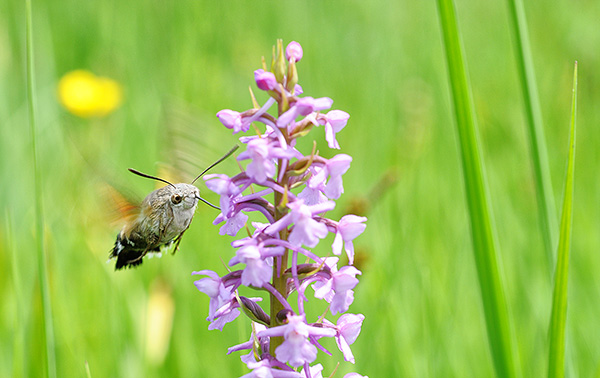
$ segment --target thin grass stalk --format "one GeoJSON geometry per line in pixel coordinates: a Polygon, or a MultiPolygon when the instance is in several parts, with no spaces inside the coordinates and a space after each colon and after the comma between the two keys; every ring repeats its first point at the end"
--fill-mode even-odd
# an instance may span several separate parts
{"type": "Polygon", "coordinates": [[[38,275],[41,292],[43,319],[42,326],[45,339],[45,348],[46,376],[52,378],[56,378],[56,371],[55,348],[52,313],[47,270],[47,259],[44,241],[44,222],[42,196],[42,179],[38,165],[38,147],[36,141],[37,128],[36,119],[36,114],[37,108],[35,92],[34,55],[33,42],[32,7],[31,0],[25,0],[26,14],[26,50],[27,72],[27,90],[30,131],[35,193],[35,215],[38,269],[38,275]]]}
{"type": "Polygon", "coordinates": [[[88,378],[92,378],[91,372],[88,361],[85,362],[86,377],[88,378]]]}
{"type": "Polygon", "coordinates": [[[564,187],[564,194],[560,227],[560,233],[557,252],[557,260],[554,277],[554,286],[551,319],[549,329],[548,378],[557,378],[565,376],[565,330],[567,313],[568,291],[568,274],[572,229],[574,185],[575,152],[576,140],[576,119],[577,97],[577,62],[575,62],[573,86],[569,150],[566,176],[564,187]]]}
{"type": "Polygon", "coordinates": [[[526,18],[524,8],[521,0],[508,0],[510,12],[509,16],[513,33],[521,88],[524,100],[527,119],[527,129],[535,181],[534,182],[537,199],[538,215],[547,261],[549,273],[553,271],[554,262],[556,257],[554,252],[557,244],[558,222],[549,166],[548,155],[545,140],[542,116],[537,88],[535,81],[535,75],[528,35],[526,18]]]}
{"type": "Polygon", "coordinates": [[[511,329],[496,250],[496,241],[492,223],[490,206],[484,176],[484,169],[478,139],[478,134],[469,82],[467,77],[463,51],[457,25],[454,3],[450,0],[438,0],[438,7],[447,61],[458,134],[468,209],[470,220],[474,254],[483,304],[489,344],[496,373],[498,377],[518,377],[515,341],[511,329]]]}
{"type": "Polygon", "coordinates": [[[15,377],[22,377],[26,376],[25,371],[26,362],[25,355],[25,343],[24,339],[26,324],[25,304],[23,298],[23,293],[22,282],[18,267],[18,255],[15,241],[16,239],[13,230],[13,222],[11,214],[7,210],[5,218],[5,235],[7,235],[7,247],[10,252],[12,281],[14,293],[16,298],[17,318],[20,320],[13,331],[14,338],[13,343],[12,375],[15,377]]]}

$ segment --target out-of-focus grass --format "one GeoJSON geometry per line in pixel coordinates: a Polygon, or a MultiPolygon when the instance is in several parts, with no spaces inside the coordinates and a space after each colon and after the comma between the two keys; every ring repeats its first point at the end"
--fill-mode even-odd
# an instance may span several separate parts
{"type": "MultiPolygon", "coordinates": [[[[50,290],[53,304],[58,376],[86,376],[86,360],[92,376],[240,376],[246,371],[237,356],[225,356],[226,347],[247,340],[249,327],[228,325],[223,332],[206,330],[207,298],[194,288],[190,270],[219,269],[231,257],[230,239],[218,236],[211,209],[201,207],[176,256],[146,261],[140,269],[116,273],[105,261],[118,230],[107,223],[99,176],[102,171],[142,194],[152,189],[152,183],[126,173],[127,166],[153,173],[164,156],[165,105],[175,99],[209,122],[220,108],[245,109],[250,105],[247,89],[263,54],[268,56],[276,38],[300,41],[306,54],[298,66],[301,84],[310,95],[334,98],[334,107],[351,113],[350,123],[338,136],[343,152],[355,157],[344,179],[346,191],[338,208],[366,191],[392,166],[398,167],[399,183],[371,208],[368,230],[355,243],[366,255],[351,312],[366,314],[362,334],[352,346],[357,365],[342,364],[338,374],[354,370],[373,377],[394,376],[486,377],[493,373],[472,257],[455,135],[450,132],[451,115],[435,4],[428,2],[311,2],[216,3],[209,1],[150,2],[87,1],[33,1],[39,132],[39,168],[43,175],[50,290]],[[56,102],[55,87],[62,74],[79,67],[117,80],[125,87],[123,107],[105,119],[82,120],[65,113],[56,102]],[[147,306],[156,287],[166,287],[174,302],[172,334],[163,362],[145,357],[147,306]]],[[[457,4],[482,138],[506,284],[506,295],[513,317],[524,376],[536,376],[547,367],[547,335],[552,293],[538,223],[533,179],[523,124],[524,120],[505,5],[470,1],[457,4]]],[[[575,371],[580,377],[593,375],[600,361],[600,342],[597,311],[600,232],[600,193],[597,189],[600,134],[592,125],[600,123],[599,77],[593,67],[599,67],[597,21],[600,12],[595,2],[555,2],[552,7],[528,2],[526,9],[553,178],[563,178],[567,139],[563,126],[569,120],[572,60],[580,61],[578,170],[576,179],[568,327],[575,371]]],[[[40,294],[36,277],[34,203],[26,104],[24,6],[20,1],[0,2],[0,194],[3,225],[0,229],[0,375],[40,376],[43,371],[40,294]]],[[[236,139],[225,130],[198,122],[198,134],[210,133],[221,145],[207,161],[228,150],[236,139]]],[[[329,373],[342,355],[334,351],[335,358],[321,358],[329,373]]],[[[563,183],[554,180],[554,192],[559,193],[563,183]]],[[[217,197],[203,190],[210,201],[217,197]]],[[[221,169],[234,171],[233,163],[221,169]]],[[[329,151],[321,140],[320,151],[329,151]]]]}
{"type": "MultiPolygon", "coordinates": [[[[37,99],[34,62],[34,57],[32,6],[31,0],[25,0],[26,22],[26,46],[27,88],[27,106],[28,110],[31,157],[31,161],[34,185],[34,198],[33,198],[35,213],[34,219],[35,225],[36,252],[38,263],[38,282],[40,286],[41,298],[41,308],[43,319],[40,324],[43,331],[42,339],[45,346],[43,356],[43,364],[45,368],[45,377],[56,378],[56,356],[53,315],[50,297],[50,292],[48,276],[48,263],[45,239],[45,223],[43,209],[43,199],[42,190],[43,186],[42,175],[39,169],[38,160],[38,127],[36,122],[37,116],[37,99]]],[[[13,274],[18,270],[14,269],[13,274]]]]}
{"type": "Polygon", "coordinates": [[[534,67],[524,6],[521,0],[508,0],[509,12],[509,18],[513,36],[513,42],[519,76],[519,80],[523,97],[524,110],[526,114],[530,156],[534,179],[541,237],[544,243],[548,262],[549,272],[551,272],[555,259],[554,246],[556,242],[558,231],[555,201],[552,188],[544,128],[541,111],[534,67]]]}
{"type": "Polygon", "coordinates": [[[576,136],[577,92],[578,83],[577,70],[577,63],[575,61],[570,129],[569,148],[562,207],[556,267],[554,275],[554,283],[552,309],[549,331],[548,377],[565,377],[566,326],[568,297],[568,279],[573,216],[575,164],[576,136]]]}
{"type": "Polygon", "coordinates": [[[438,5],[441,32],[443,36],[446,59],[460,152],[463,178],[473,246],[474,257],[484,312],[489,346],[497,377],[517,377],[519,373],[515,335],[511,325],[505,294],[502,271],[502,264],[499,260],[498,242],[492,215],[492,206],[487,185],[485,165],[482,158],[480,137],[472,97],[472,91],[467,73],[462,40],[458,26],[455,4],[452,0],[439,0],[438,5]]]}

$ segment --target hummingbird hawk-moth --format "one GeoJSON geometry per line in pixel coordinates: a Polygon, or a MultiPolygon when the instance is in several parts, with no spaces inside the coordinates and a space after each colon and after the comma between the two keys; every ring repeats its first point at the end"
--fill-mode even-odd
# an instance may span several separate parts
{"type": "Polygon", "coordinates": [[[230,156],[238,148],[237,144],[229,152],[207,168],[189,184],[185,183],[173,184],[166,180],[161,178],[145,174],[130,168],[129,171],[137,175],[166,183],[168,185],[153,191],[147,195],[140,205],[133,208],[127,221],[117,236],[114,246],[109,255],[109,259],[116,258],[115,271],[127,267],[134,267],[140,265],[144,256],[149,253],[160,253],[162,247],[169,247],[175,242],[174,252],[176,251],[184,233],[189,228],[199,200],[214,208],[220,209],[200,197],[200,190],[192,184],[209,170],[230,156]]]}

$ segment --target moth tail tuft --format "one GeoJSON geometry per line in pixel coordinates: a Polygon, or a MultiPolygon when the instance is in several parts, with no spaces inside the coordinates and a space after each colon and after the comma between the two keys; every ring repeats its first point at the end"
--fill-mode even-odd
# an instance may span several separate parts
{"type": "Polygon", "coordinates": [[[136,248],[129,242],[122,243],[121,234],[119,234],[116,241],[114,246],[109,255],[109,259],[116,258],[115,270],[119,270],[124,268],[133,267],[140,265],[143,261],[142,257],[144,256],[145,252],[144,250],[136,248]]]}

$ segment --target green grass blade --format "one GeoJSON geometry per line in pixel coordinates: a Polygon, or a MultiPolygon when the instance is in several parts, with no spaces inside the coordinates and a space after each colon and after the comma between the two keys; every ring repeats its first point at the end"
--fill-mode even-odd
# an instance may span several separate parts
{"type": "Polygon", "coordinates": [[[52,314],[47,269],[47,259],[44,242],[44,222],[42,200],[42,180],[38,165],[38,154],[36,140],[37,129],[36,120],[36,99],[35,94],[34,55],[33,42],[32,7],[31,0],[25,0],[26,12],[27,82],[28,108],[29,114],[30,132],[33,166],[35,193],[35,208],[38,269],[39,281],[41,290],[43,321],[43,326],[45,341],[46,373],[48,377],[55,378],[56,374],[55,347],[52,314]]]}
{"type": "Polygon", "coordinates": [[[567,312],[568,276],[570,246],[571,242],[574,182],[576,131],[577,85],[577,61],[574,70],[572,106],[571,117],[569,150],[568,157],[567,170],[564,187],[564,194],[557,254],[557,261],[555,271],[552,310],[549,333],[550,343],[548,367],[548,377],[564,377],[565,373],[565,329],[567,312]]]}
{"type": "Polygon", "coordinates": [[[7,211],[5,217],[5,235],[7,235],[7,247],[10,252],[11,267],[11,271],[13,288],[16,300],[16,312],[17,316],[20,321],[13,330],[13,350],[12,377],[21,377],[25,376],[25,368],[27,361],[25,354],[25,346],[26,318],[25,301],[23,295],[22,281],[18,266],[18,256],[16,244],[16,239],[13,228],[13,220],[11,214],[7,211]]]}
{"type": "Polygon", "coordinates": [[[438,6],[443,35],[459,139],[467,201],[472,233],[474,253],[483,303],[489,343],[496,372],[499,377],[516,377],[518,370],[516,366],[515,347],[510,325],[507,306],[496,254],[496,243],[492,224],[491,213],[486,186],[484,180],[484,173],[470,88],[467,77],[462,47],[458,31],[454,5],[451,0],[438,0],[438,6]]]}
{"type": "Polygon", "coordinates": [[[91,372],[88,361],[85,362],[86,377],[88,378],[92,378],[91,373],[91,372]]]}
{"type": "Polygon", "coordinates": [[[521,88],[523,94],[527,119],[527,129],[535,181],[535,187],[541,231],[547,258],[549,273],[553,268],[555,259],[554,252],[557,244],[557,214],[551,180],[548,157],[543,127],[543,123],[530,48],[525,13],[521,0],[508,0],[510,11],[511,26],[513,31],[521,88]]]}

